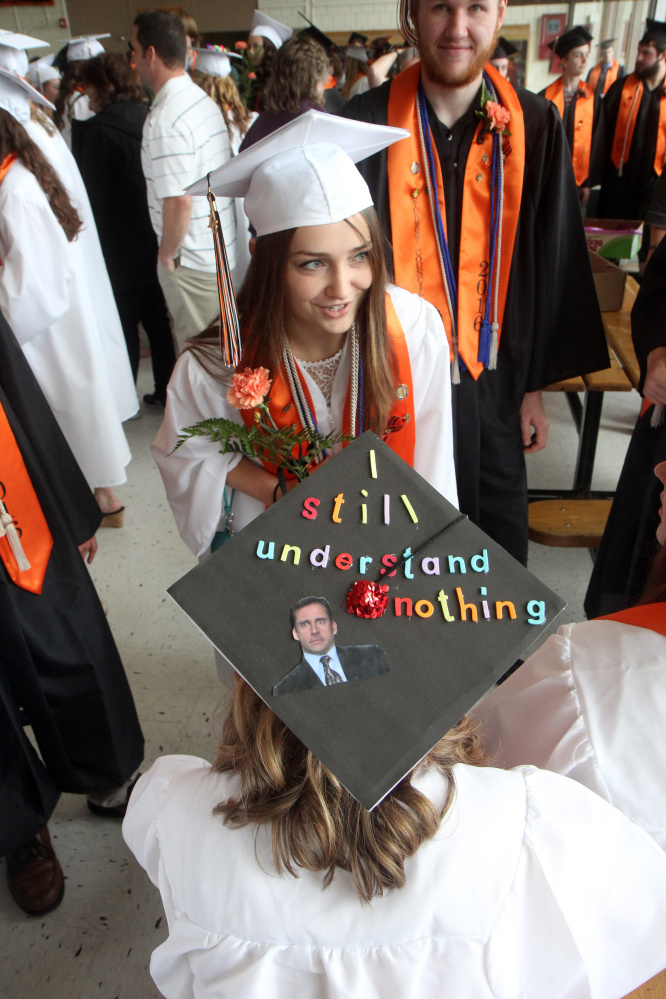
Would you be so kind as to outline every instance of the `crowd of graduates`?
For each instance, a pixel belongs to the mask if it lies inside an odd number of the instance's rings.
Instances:
[[[594,39],[586,26],[573,26],[550,44],[562,72],[539,96],[510,83],[515,46],[501,35],[505,0],[399,0],[400,44],[354,32],[340,47],[312,23],[295,30],[256,10],[249,35],[230,48],[205,44],[192,17],[180,8],[144,11],[133,22],[128,53],[105,51],[103,34],[70,40],[56,55],[27,60],[39,39],[0,32],[0,634],[0,842],[11,894],[25,913],[39,917],[60,905],[66,884],[46,826],[63,790],[85,795],[94,815],[125,819],[125,839],[162,893],[171,937],[154,955],[152,973],[164,996],[314,996],[387,996],[538,995],[540,999],[618,999],[666,965],[661,930],[666,882],[666,788],[659,767],[665,701],[660,673],[666,651],[666,514],[658,496],[666,480],[666,240],[666,23],[648,20],[630,73],[616,61],[613,38],[599,42],[600,62],[590,68]],[[300,476],[290,454],[282,465],[264,450],[222,453],[209,439],[180,439],[181,431],[213,416],[237,423],[240,436],[266,416],[277,435],[295,425],[317,443],[315,467],[370,429],[427,484],[523,566],[528,565],[528,456],[548,446],[548,421],[540,393],[549,385],[608,367],[608,351],[584,234],[584,217],[644,224],[633,325],[644,400],[588,594],[588,623],[564,628],[494,690],[457,726],[372,810],[366,811],[239,675],[217,763],[166,756],[141,777],[143,736],[123,667],[86,566],[95,557],[97,528],[123,528],[125,509],[119,494],[131,458],[123,424],[142,415],[136,385],[145,331],[155,387],[140,402],[165,417],[151,448],[182,540],[201,561],[289,495]],[[309,683],[283,699],[351,680],[334,643],[335,617],[326,598],[310,597],[294,606],[319,612],[291,620]],[[331,643],[308,659],[300,626],[331,635]],[[216,646],[220,680],[231,675]]]

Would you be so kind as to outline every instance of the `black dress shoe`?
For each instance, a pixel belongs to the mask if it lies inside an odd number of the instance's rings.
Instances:
[[[161,399],[154,393],[149,393],[143,395],[143,401],[146,406],[153,408],[161,408],[163,409],[165,405],[165,401]]]
[[[10,893],[19,907],[28,914],[37,916],[45,914],[55,909],[61,903],[64,893],[64,878],[62,869],[51,844],[48,828],[44,828],[30,840],[13,851],[6,858],[7,876]]]

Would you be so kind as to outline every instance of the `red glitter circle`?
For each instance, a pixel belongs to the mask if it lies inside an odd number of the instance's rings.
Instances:
[[[375,619],[381,617],[386,612],[389,600],[388,596],[389,586],[369,581],[357,581],[351,586],[346,598],[346,609],[349,614],[368,619]]]

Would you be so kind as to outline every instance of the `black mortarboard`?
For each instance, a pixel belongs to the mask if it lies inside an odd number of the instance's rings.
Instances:
[[[498,38],[498,43],[490,59],[497,59],[508,58],[517,53],[519,48],[513,44],[508,40],[501,36]]]
[[[548,45],[559,58],[565,57],[572,49],[588,44],[592,41],[593,37],[585,27],[581,26],[575,26],[564,33]]]
[[[602,40],[599,44],[599,48],[602,49],[608,48],[608,47],[613,45],[616,40],[613,36],[613,38],[609,38]]]
[[[641,44],[654,40],[666,45],[666,22],[661,22],[647,17],[646,22],[646,28],[643,36],[640,41]]]
[[[170,588],[172,597],[256,692],[366,809],[372,809],[430,750],[527,649],[560,612],[565,603],[469,521],[375,435],[367,431]],[[327,599],[337,626],[336,644],[347,681],[325,685],[305,659],[299,643],[293,639],[289,610],[300,600],[311,597]],[[369,617],[377,603],[387,604],[383,616]],[[307,614],[317,614],[306,599]]]
[[[352,32],[349,37],[347,41],[347,45],[359,45],[364,46],[368,43],[368,38],[369,37],[357,32]]]
[[[325,52],[330,55],[332,51],[338,48],[337,44],[333,40],[314,25],[312,21],[299,11],[300,16],[308,23],[309,27],[305,28],[298,32],[299,36],[309,36],[320,45],[324,48]]]

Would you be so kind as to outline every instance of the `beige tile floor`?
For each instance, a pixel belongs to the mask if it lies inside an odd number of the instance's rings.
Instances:
[[[91,571],[101,596],[108,603],[108,614],[132,687],[146,737],[146,766],[161,753],[185,752],[210,758],[214,751],[222,690],[216,678],[211,653],[204,639],[167,596],[166,588],[196,563],[177,535],[148,446],[161,421],[158,413],[144,409],[141,419],[125,424],[134,459],[128,470],[129,482],[120,490],[127,509],[124,529],[100,531],[100,551]],[[37,920],[24,915],[13,904],[0,871],[0,996],[4,999],[158,999],[148,972],[150,953],[166,936],[159,896],[123,845],[119,821],[98,819],[89,813],[82,797],[63,795],[49,826],[67,878],[65,899],[57,911]],[[582,600],[592,566],[588,551],[531,546],[530,569],[570,601],[561,621],[582,619]],[[577,439],[564,399],[549,394],[547,404],[552,427],[548,451],[529,459],[530,483],[535,486],[568,486],[572,481]],[[606,400],[596,467],[594,488],[614,488],[638,408],[638,396],[619,394]],[[148,362],[142,361],[139,394],[151,390]]]

